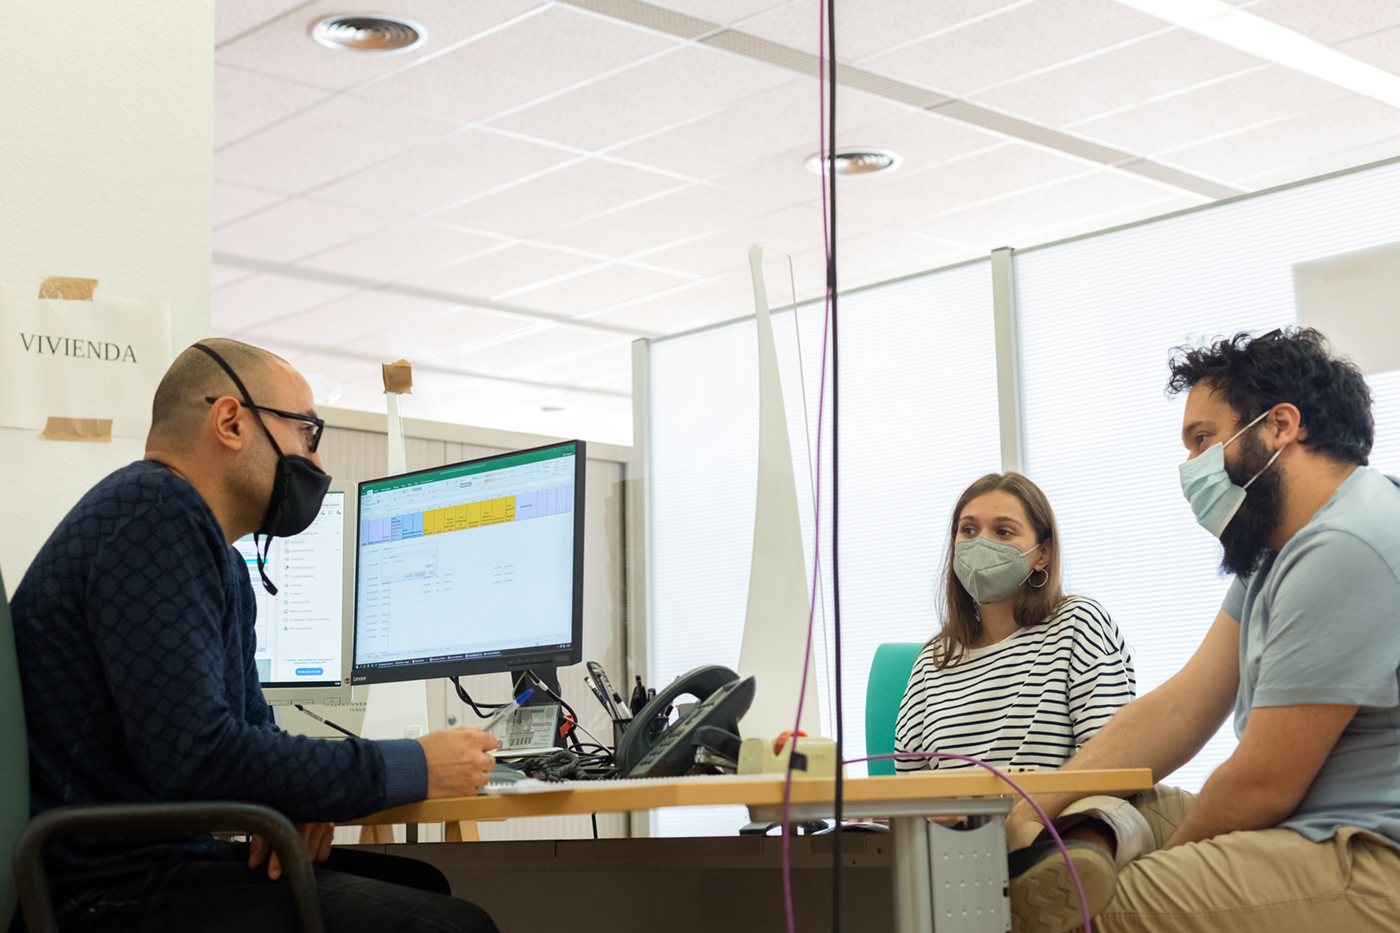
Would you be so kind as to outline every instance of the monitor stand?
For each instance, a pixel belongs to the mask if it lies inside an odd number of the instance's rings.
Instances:
[[[534,688],[534,693],[523,705],[527,706],[549,704],[557,702],[554,698],[536,686],[535,679],[544,683],[555,696],[562,696],[556,666],[530,670],[518,670],[512,672],[512,695],[517,696],[527,688]]]

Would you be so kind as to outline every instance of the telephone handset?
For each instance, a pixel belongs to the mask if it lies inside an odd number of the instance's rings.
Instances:
[[[680,677],[651,700],[633,719],[616,750],[619,775],[627,777],[657,777],[683,774],[694,765],[694,742],[703,726],[715,726],[737,734],[739,720],[749,708],[755,692],[754,678],[741,679],[734,671],[717,664],[697,668]],[[678,696],[694,695],[699,702],[675,722],[657,734],[658,719]]]

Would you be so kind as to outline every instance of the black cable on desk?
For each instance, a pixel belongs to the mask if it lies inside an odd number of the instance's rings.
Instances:
[[[499,709],[510,704],[504,703],[495,704],[489,703],[475,703],[462,686],[458,677],[454,676],[449,678],[462,702],[469,706],[478,717],[484,719],[489,717],[490,713],[482,713],[482,708],[493,710]]]

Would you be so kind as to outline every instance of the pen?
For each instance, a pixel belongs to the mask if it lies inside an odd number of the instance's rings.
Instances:
[[[509,715],[522,706],[525,701],[533,694],[533,688],[527,688],[522,693],[500,708],[484,723],[479,727],[482,732],[490,732]]]

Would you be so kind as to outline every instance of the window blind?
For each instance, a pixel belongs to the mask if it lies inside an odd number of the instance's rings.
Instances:
[[[1400,165],[1389,165],[1016,255],[1023,428],[1026,472],[1045,490],[1057,512],[1070,590],[1098,599],[1111,613],[1132,648],[1141,696],[1178,671],[1202,640],[1231,581],[1217,573],[1219,545],[1197,525],[1181,493],[1176,467],[1186,456],[1179,440],[1183,400],[1164,397],[1171,347],[1240,331],[1260,332],[1295,322],[1292,265],[1400,240]],[[1400,379],[1388,374],[1373,378],[1379,439],[1373,465],[1400,472]],[[1201,753],[1171,780],[1195,790],[1236,744],[1229,722]]]

